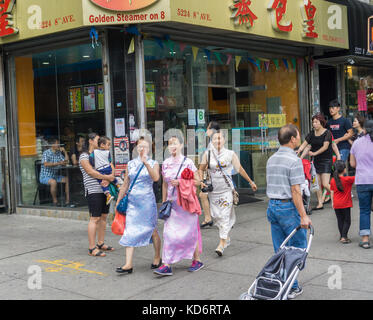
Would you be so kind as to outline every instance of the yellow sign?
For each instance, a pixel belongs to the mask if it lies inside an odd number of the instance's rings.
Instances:
[[[284,114],[262,114],[258,116],[259,118],[259,126],[262,127],[275,128],[279,128],[285,125],[286,125],[286,115]]]
[[[135,24],[165,22],[179,23],[217,29],[239,33],[244,37],[249,34],[266,38],[269,42],[273,39],[277,39],[304,43],[312,46],[316,45],[349,49],[347,10],[346,6],[333,3],[323,0],[257,0],[253,1],[245,0],[157,0],[142,0],[142,5],[134,0],[128,2],[129,8],[139,8],[146,5],[143,9],[124,11],[115,11],[101,7],[94,3],[100,1],[84,0],[28,0],[18,0],[13,11],[19,34],[13,36],[0,39],[0,43],[6,43],[87,26]],[[99,0],[106,5],[111,3]]]
[[[19,41],[30,38],[82,27],[83,21],[82,5],[81,1],[75,0],[37,0],[33,1],[25,0],[17,0],[13,12],[15,22],[19,32],[11,37],[1,38],[0,40],[0,44],[5,43]]]

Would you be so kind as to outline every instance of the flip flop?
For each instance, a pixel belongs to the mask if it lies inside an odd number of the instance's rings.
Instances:
[[[313,211],[323,210],[325,208],[323,206],[319,208],[316,207],[312,208],[312,212]]]
[[[370,243],[368,242],[361,242],[360,241],[359,246],[365,249],[369,249],[370,247]]]

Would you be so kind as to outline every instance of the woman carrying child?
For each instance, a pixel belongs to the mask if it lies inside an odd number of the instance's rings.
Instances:
[[[337,218],[340,235],[340,242],[344,244],[352,243],[348,237],[348,233],[351,223],[351,209],[353,205],[352,201],[351,192],[352,187],[355,181],[355,176],[345,176],[346,172],[346,165],[344,161],[338,160],[335,163],[335,168],[334,172],[333,177],[330,184],[332,203]]]

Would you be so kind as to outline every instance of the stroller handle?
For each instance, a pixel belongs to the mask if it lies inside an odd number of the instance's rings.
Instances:
[[[311,224],[309,225],[310,233],[313,237],[314,235],[314,228]],[[300,230],[301,228],[300,224],[296,229],[296,231]]]
[[[297,231],[301,229],[301,225],[300,225],[296,228],[295,228],[283,242],[280,247],[281,250],[295,234]],[[312,242],[314,234],[314,227],[311,225],[309,225],[310,233],[310,235],[308,240],[308,244],[306,250],[307,254],[308,253],[311,247]]]

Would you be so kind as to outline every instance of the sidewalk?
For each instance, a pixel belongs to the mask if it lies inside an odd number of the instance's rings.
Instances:
[[[124,250],[118,243],[119,237],[112,234],[109,226],[105,243],[115,246],[116,251],[103,258],[88,257],[87,230],[87,222],[83,221],[21,215],[0,215],[0,299],[115,299],[168,300],[180,299],[203,300],[237,300],[241,293],[247,289],[273,252],[269,224],[266,218],[267,200],[240,206],[236,211],[237,222],[231,234],[231,246],[226,249],[223,257],[219,258],[214,251],[218,243],[218,230],[214,227],[202,231],[203,241],[203,251],[202,258],[206,267],[196,273],[187,272],[190,261],[179,262],[173,269],[174,275],[170,277],[160,278],[154,275],[150,269],[153,253],[152,246],[136,249],[134,259],[134,272],[130,275],[116,275],[115,268],[124,264]],[[315,236],[306,267],[299,275],[299,280],[304,289],[304,293],[296,299],[319,299],[323,300],[340,299],[373,299],[373,249],[366,250],[358,247],[359,239],[358,233],[359,219],[358,203],[355,196],[351,228],[349,233],[352,243],[344,245],[340,243],[336,219],[329,203],[324,210],[315,212],[311,217],[315,230]],[[27,287],[34,272],[28,267],[37,265],[41,268],[41,290],[32,290]],[[342,272],[341,289],[329,289],[328,282],[335,285],[340,283],[332,280],[339,274],[336,270]],[[162,221],[158,226],[162,233]]]

